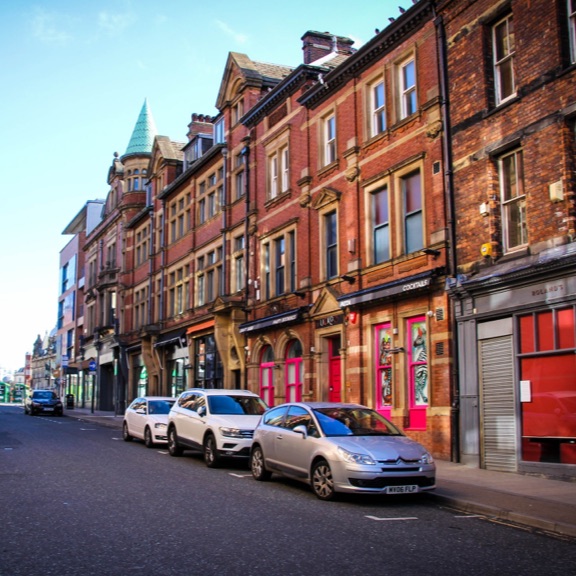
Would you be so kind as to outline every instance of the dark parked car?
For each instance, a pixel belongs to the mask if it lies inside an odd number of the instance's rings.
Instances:
[[[49,413],[58,416],[63,416],[63,406],[61,400],[53,390],[44,390],[38,389],[32,391],[32,394],[26,398],[24,405],[25,414],[34,415],[44,413]]]

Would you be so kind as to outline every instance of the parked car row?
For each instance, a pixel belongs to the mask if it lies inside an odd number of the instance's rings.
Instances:
[[[167,443],[169,454],[174,457],[181,456],[186,449],[202,453],[207,467],[216,468],[227,458],[242,458],[247,460],[254,479],[264,482],[277,474],[309,484],[317,497],[323,500],[331,500],[339,493],[407,494],[435,489],[435,464],[432,456],[423,446],[407,437],[404,433],[376,411],[361,405],[324,402],[290,402],[269,409],[258,395],[246,390],[188,389],[177,398],[155,397],[136,398],[127,409],[123,425],[123,438],[127,441],[140,437],[149,448],[158,443]]]

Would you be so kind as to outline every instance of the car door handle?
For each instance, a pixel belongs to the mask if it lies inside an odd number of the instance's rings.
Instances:
[[[282,435],[278,435],[277,434],[276,439],[279,440],[283,439],[283,436]]]

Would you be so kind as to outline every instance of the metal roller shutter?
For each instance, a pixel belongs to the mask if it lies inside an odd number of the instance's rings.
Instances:
[[[517,471],[517,439],[515,407],[513,342],[511,336],[505,336],[480,341],[480,354],[482,409],[482,439],[483,467],[492,470],[511,472]]]

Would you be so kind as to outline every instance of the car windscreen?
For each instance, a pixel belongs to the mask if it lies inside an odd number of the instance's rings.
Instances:
[[[315,408],[314,413],[325,435],[329,437],[332,436],[402,436],[402,432],[386,419],[373,410],[365,408],[346,407]]]
[[[168,414],[171,408],[175,401],[161,400],[152,400],[154,401],[149,401],[148,406],[148,414],[163,415]]]
[[[262,415],[267,408],[266,404],[258,397],[227,395],[216,395],[212,396],[208,396],[208,405],[211,414],[228,415],[232,414],[243,415]]]
[[[35,391],[33,394],[33,398],[36,399],[41,399],[50,400],[54,398],[55,398],[55,394],[53,392],[49,391]]]

